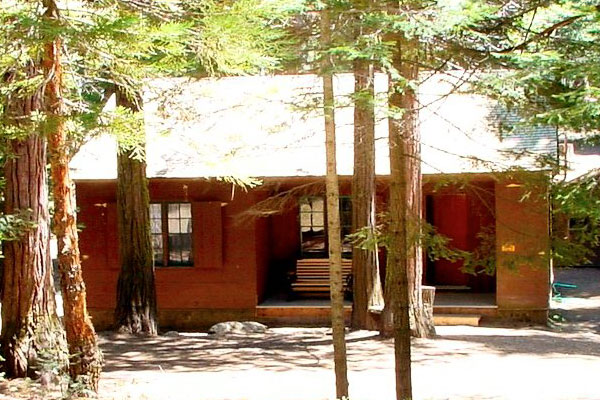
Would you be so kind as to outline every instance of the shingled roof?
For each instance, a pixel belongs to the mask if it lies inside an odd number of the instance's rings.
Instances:
[[[145,99],[145,121],[147,136],[147,177],[217,177],[221,176],[260,177],[324,176],[325,172],[324,127],[322,112],[318,107],[322,89],[320,78],[314,75],[287,75],[283,76],[254,76],[196,80],[168,79],[149,81]],[[424,174],[487,172],[516,167],[537,170],[536,157],[541,154],[556,156],[556,130],[545,127],[527,127],[519,124],[518,116],[504,111],[482,96],[462,93],[451,93],[456,80],[448,75],[429,79],[420,87],[419,100],[421,104],[419,129],[422,137],[422,169]],[[341,74],[335,76],[338,173],[351,176],[353,164],[353,110],[350,100],[354,82],[352,74]],[[71,164],[74,179],[116,179],[116,147],[113,137],[103,136],[91,140],[84,145]],[[377,75],[376,91],[381,97],[377,104],[376,149],[376,171],[380,176],[389,174],[385,93],[387,82],[385,75]],[[515,160],[514,151],[521,155]]]

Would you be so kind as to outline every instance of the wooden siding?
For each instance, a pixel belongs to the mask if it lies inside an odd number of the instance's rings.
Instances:
[[[499,310],[512,316],[523,313],[532,315],[537,312],[539,321],[545,321],[549,304],[550,289],[549,228],[548,200],[544,189],[535,189],[525,187],[514,181],[501,181],[496,184],[497,287],[497,303]],[[528,201],[521,201],[526,191],[530,191]]]
[[[255,202],[254,194],[239,191],[232,197],[231,186],[216,182],[197,180],[152,180],[149,185],[151,201],[175,202],[186,201],[192,202],[194,267],[156,267],[157,300],[159,309],[221,309],[252,310],[256,305],[257,275],[256,234],[267,234],[262,230],[257,230],[252,219],[241,224],[239,214]],[[117,279],[119,270],[116,209],[115,204],[115,181],[78,182],[77,189],[80,210],[79,219],[84,227],[81,232],[81,245],[84,275],[88,288],[88,304],[91,310],[112,310],[115,305]]]

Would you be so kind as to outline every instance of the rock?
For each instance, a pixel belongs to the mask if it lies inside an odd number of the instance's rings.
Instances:
[[[262,333],[266,332],[267,326],[257,322],[251,321],[246,321],[242,322],[236,321],[228,321],[215,324],[210,328],[208,332],[209,334],[222,335],[230,334],[239,335],[249,334]]]
[[[163,336],[166,336],[175,337],[179,336],[179,332],[175,331],[168,331],[164,333]]]

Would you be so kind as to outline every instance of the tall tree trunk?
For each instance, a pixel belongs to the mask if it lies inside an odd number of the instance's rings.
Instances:
[[[417,127],[418,113],[418,104],[416,95],[410,87],[397,88],[390,79],[390,90],[389,107],[403,110],[401,119],[390,119],[389,133],[390,143],[391,182],[390,187],[390,218],[397,218],[397,213],[401,212],[406,220],[406,234],[402,242],[406,248],[401,261],[405,266],[408,277],[409,311],[411,331],[414,337],[433,337],[435,333],[432,314],[426,310],[423,299],[422,289],[423,262],[420,241],[422,194],[422,184],[420,164],[420,135]],[[391,35],[388,39],[397,42],[397,48],[393,58],[394,65],[399,74],[408,81],[416,81],[418,77],[417,41],[404,39],[402,35]],[[384,313],[384,333],[389,333],[390,323],[394,318],[390,308],[385,308]],[[394,190],[402,190],[402,196],[394,194]],[[399,205],[392,204],[396,201],[403,201]],[[396,162],[396,171],[392,168]],[[393,261],[388,258],[388,265]]]
[[[366,228],[370,238],[374,237],[375,219],[375,130],[374,107],[374,67],[371,61],[357,58],[354,62],[355,89],[354,114],[354,168],[352,186],[352,227],[353,231]],[[380,309],[383,305],[383,295],[380,277],[377,249],[365,249],[353,248],[352,260],[353,284],[353,297],[352,326],[356,329],[368,329],[373,330],[379,328],[376,320],[369,310]],[[370,0],[358,0],[355,5],[360,9],[365,11],[370,4]],[[366,32],[359,31],[355,34],[357,38]]]
[[[413,336],[421,338],[429,338],[435,336],[435,328],[433,322],[433,315],[427,312],[424,304],[422,290],[423,268],[423,255],[420,239],[421,233],[422,211],[421,139],[418,125],[418,102],[415,90],[406,87],[403,94],[394,94],[391,98],[390,105],[407,111],[404,115],[400,124],[391,123],[402,131],[392,133],[400,140],[400,152],[395,154],[402,164],[402,176],[399,180],[402,184],[402,190],[406,192],[404,205],[407,218],[408,235],[406,239],[406,268],[408,276],[409,310],[411,322],[411,329]],[[397,38],[398,50],[394,62],[402,76],[411,82],[416,82],[418,78],[418,41],[414,39],[408,40],[401,37]]]
[[[102,357],[98,347],[96,334],[87,310],[85,285],[83,280],[77,232],[75,189],[69,173],[69,165],[70,156],[64,116],[64,103],[62,93],[61,40],[57,39],[45,45],[45,56],[43,62],[43,69],[46,83],[44,97],[44,108],[47,114],[49,144],[51,155],[50,159],[54,205],[53,229],[58,243],[58,263],[61,280],[64,314],[64,323],[69,353],[69,374],[74,381],[82,384],[85,389],[97,391],[102,362]],[[59,19],[58,11],[54,1],[47,1],[45,18]],[[86,391],[80,391],[79,395],[86,395]]]
[[[20,97],[16,92],[5,106],[4,123],[24,131],[23,138],[9,139],[6,145],[10,156],[4,164],[5,190],[4,213],[9,214],[30,210],[30,227],[16,240],[3,242],[4,265],[2,299],[2,325],[1,348],[4,359],[4,371],[7,377],[35,376],[44,359],[58,365],[65,364],[64,332],[56,313],[49,245],[49,223],[46,160],[46,140],[37,130],[36,124],[29,120],[31,113],[41,111],[40,91],[32,95],[27,94]],[[26,76],[31,77],[38,75],[38,68],[32,63],[25,69]],[[15,77],[5,75],[8,82]],[[30,129],[30,134],[24,133]]]
[[[130,333],[142,333],[150,335],[156,335],[158,330],[155,279],[150,231],[149,206],[149,194],[146,176],[146,162],[134,159],[131,151],[119,151],[118,158],[118,166],[117,201],[121,270],[119,276],[117,288],[117,304],[115,312],[115,323],[118,331]],[[136,112],[141,110],[141,96],[134,98],[129,97],[122,88],[117,88],[116,92],[117,104]]]
[[[417,127],[417,99],[414,90],[407,85],[400,87],[390,79],[389,107],[402,111],[402,117],[398,119],[390,118],[389,128],[390,166],[390,196],[389,203],[390,225],[390,241],[388,249],[388,260],[386,280],[386,304],[391,303],[390,308],[393,322],[393,335],[395,344],[396,394],[398,400],[412,399],[410,335],[411,331],[409,312],[414,316],[414,335],[421,337],[427,336],[429,332],[424,320],[421,290],[422,261],[419,240],[421,201],[420,139]],[[401,76],[411,83],[418,79],[418,71],[416,42],[406,40],[400,33],[391,38],[397,43],[393,58],[393,65]]]
[[[326,137],[326,203],[329,250],[330,279],[331,317],[334,353],[334,363],[336,382],[336,398],[348,397],[347,359],[346,352],[343,289],[342,262],[341,230],[339,210],[339,186],[336,163],[336,138],[334,112],[335,108],[332,72],[332,64],[328,54],[323,55],[321,75],[323,82],[325,131]],[[321,10],[321,39],[324,50],[329,49],[331,38],[329,8]]]

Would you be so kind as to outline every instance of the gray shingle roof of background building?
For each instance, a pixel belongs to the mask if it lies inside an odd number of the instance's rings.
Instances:
[[[150,81],[145,98],[145,122],[148,139],[147,150],[147,176],[152,177],[213,177],[226,176],[249,177],[323,176],[325,172],[324,134],[322,111],[313,105],[320,103],[321,79],[313,75],[271,76],[233,77],[192,81],[177,79]],[[422,169],[425,174],[481,172],[496,171],[514,167],[537,169],[535,157],[540,154],[556,155],[556,131],[548,128],[518,126],[515,116],[502,112],[483,96],[451,92],[456,80],[449,76],[438,76],[425,82],[420,88],[419,99],[423,107],[420,111],[419,123],[422,139]],[[112,137],[104,136],[93,139],[84,145],[71,164],[74,179],[116,179],[116,145]],[[352,175],[353,108],[349,105],[354,82],[352,74],[339,74],[334,79],[338,107],[335,114],[337,131],[338,174]],[[376,78],[376,91],[381,99],[377,102],[376,151],[376,173],[382,176],[389,173],[385,92],[388,82],[383,74]],[[506,126],[516,126],[514,131],[506,132]],[[526,150],[516,161],[513,152],[523,153]]]

